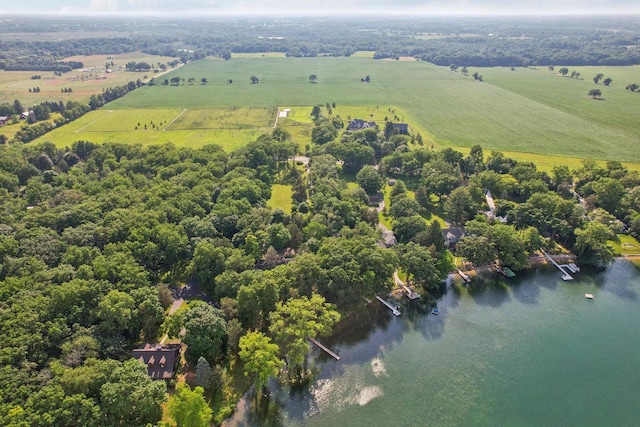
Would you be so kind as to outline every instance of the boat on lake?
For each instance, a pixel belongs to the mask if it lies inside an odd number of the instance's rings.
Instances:
[[[439,314],[439,310],[438,308],[434,308],[432,311],[432,314],[437,315]]]

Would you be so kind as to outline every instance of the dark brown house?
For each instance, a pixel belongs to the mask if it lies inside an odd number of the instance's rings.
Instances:
[[[180,359],[181,344],[156,345],[146,344],[144,348],[140,349],[134,349],[132,353],[132,357],[141,361],[147,366],[149,376],[153,379],[158,379],[169,380],[173,378]]]

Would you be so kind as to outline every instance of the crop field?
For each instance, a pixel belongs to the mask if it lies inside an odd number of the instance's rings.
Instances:
[[[405,119],[415,130],[431,136],[437,145],[463,147],[479,144],[488,150],[586,158],[640,162],[640,125],[635,113],[640,102],[640,95],[625,90],[626,80],[633,76],[635,68],[615,67],[594,67],[615,79],[610,88],[599,85],[605,99],[601,101],[590,99],[586,93],[594,86],[587,68],[582,71],[585,80],[564,78],[547,70],[471,69],[470,74],[478,70],[484,77],[484,82],[424,62],[376,61],[366,58],[272,58],[266,57],[194,62],[171,72],[165,77],[208,78],[208,85],[146,87],[110,104],[110,108],[119,109],[161,106],[168,107],[201,108],[244,106],[308,106],[329,103],[358,106],[369,109],[377,105],[395,105],[404,112]],[[317,83],[309,83],[308,76],[317,74]],[[250,84],[250,76],[259,77],[260,83]],[[370,84],[360,80],[367,75],[371,76]]]
[[[66,73],[61,76],[55,76],[53,72],[37,71],[0,71],[0,103],[11,102],[16,99],[20,100],[25,106],[33,105],[45,101],[88,101],[91,94],[100,94],[105,88],[123,85],[131,81],[150,79],[156,75],[151,71],[147,73],[125,71],[125,64],[131,61],[144,62],[155,65],[159,62],[165,63],[174,59],[170,57],[156,56],[140,53],[129,53],[120,55],[100,55],[68,57],[63,60],[68,61],[79,61],[83,63],[85,71],[79,69]],[[113,72],[106,74],[105,63],[114,61]],[[28,92],[35,87],[40,87],[40,92]],[[61,92],[66,88],[71,88],[72,92]],[[36,75],[40,75],[41,79],[30,79]],[[108,56],[112,59],[107,60]]]
[[[209,144],[219,144],[227,150],[232,151],[256,139],[260,134],[272,131],[275,109],[255,108],[188,110],[172,108],[174,109],[151,109],[101,110],[93,111],[74,121],[38,139],[37,141],[49,141],[60,147],[70,146],[72,142],[79,140],[149,144],[171,142],[178,146],[200,147]],[[251,126],[250,123],[262,124],[262,127]]]
[[[579,165],[582,158],[640,163],[640,121],[637,117],[640,105],[640,94],[625,90],[626,85],[640,79],[640,67],[578,67],[584,80],[571,79],[545,69],[507,68],[469,69],[469,76],[424,62],[414,61],[373,60],[365,57],[335,58],[286,58],[256,55],[222,60],[196,61],[168,72],[155,86],[143,87],[109,104],[107,108],[117,111],[128,111],[132,118],[145,109],[188,110],[161,135],[131,133],[125,137],[145,144],[172,140],[178,144],[197,144],[219,141],[227,151],[242,145],[266,130],[266,119],[228,119],[224,125],[202,124],[206,119],[195,111],[226,109],[232,112],[244,108],[273,109],[286,106],[292,110],[288,118],[279,120],[278,125],[287,128],[301,148],[310,142],[311,119],[308,115],[313,105],[337,104],[332,113],[347,121],[350,117],[382,121],[386,115],[391,120],[408,122],[413,133],[420,132],[427,143],[440,147],[447,146],[464,150],[475,144],[481,145],[485,151],[498,150],[519,159],[534,161],[547,171],[557,164]],[[611,77],[614,82],[608,87],[593,84],[592,78],[597,72]],[[161,81],[174,77],[196,80],[197,84],[164,85]],[[591,99],[586,93],[595,86],[602,91],[602,100]],[[45,138],[61,144],[57,130]],[[483,75],[484,81],[476,81],[470,75],[476,71]],[[309,83],[311,73],[317,76],[317,83]],[[251,84],[250,76],[258,77],[259,83]],[[202,78],[207,78],[207,84],[199,84]],[[370,83],[361,81],[368,75]]]

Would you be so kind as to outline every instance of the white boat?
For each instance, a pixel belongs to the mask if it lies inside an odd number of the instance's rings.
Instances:
[[[593,299],[593,295],[589,293],[585,293],[585,297],[588,299]]]

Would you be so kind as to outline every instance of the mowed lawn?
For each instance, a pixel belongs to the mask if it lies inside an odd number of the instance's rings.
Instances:
[[[110,109],[149,108],[187,108],[303,106],[331,103],[362,107],[366,110],[383,105],[395,105],[404,112],[404,118],[415,130],[431,137],[438,146],[467,147],[478,143],[487,151],[493,149],[509,152],[572,157],[640,162],[640,125],[637,117],[640,95],[625,91],[623,83],[632,72],[618,78],[615,73],[620,67],[598,67],[599,71],[614,78],[614,82],[610,88],[599,85],[605,99],[601,101],[591,99],[585,94],[594,86],[588,69],[582,73],[586,80],[563,78],[544,70],[470,69],[470,74],[478,70],[484,77],[484,83],[426,62],[374,60],[367,58],[260,58],[196,61],[166,74],[166,78],[177,76],[198,81],[207,77],[208,85],[155,86],[142,88],[110,104]],[[260,78],[259,84],[250,84],[251,75]],[[312,74],[317,75],[317,83],[310,83],[308,77]],[[371,83],[360,82],[367,74],[371,77]]]
[[[215,109],[193,110],[176,108],[168,109],[143,109],[110,110],[102,109],[90,112],[79,119],[63,126],[39,138],[36,142],[49,141],[60,147],[69,146],[74,142],[80,140],[99,142],[139,143],[144,145],[171,142],[178,146],[199,147],[210,144],[218,144],[229,152],[241,147],[254,140],[263,133],[271,133],[276,109],[251,108],[253,114],[249,114],[249,109]],[[254,120],[264,127],[248,126]],[[241,125],[226,127],[223,123],[236,123]]]
[[[272,187],[271,198],[267,202],[267,206],[272,209],[276,209],[279,208],[287,214],[291,214],[292,208],[292,188],[290,185],[274,184]]]

